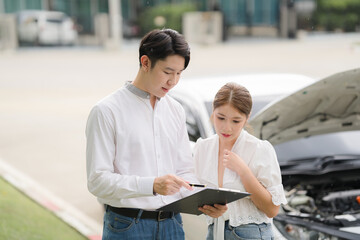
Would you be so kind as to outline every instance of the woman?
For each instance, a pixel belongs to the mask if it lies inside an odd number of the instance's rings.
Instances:
[[[271,226],[272,218],[278,214],[280,204],[287,204],[282,184],[280,170],[274,149],[270,143],[259,139],[249,134],[244,128],[249,118],[252,106],[252,99],[248,90],[242,86],[234,83],[227,83],[217,93],[213,102],[213,112],[211,118],[216,134],[206,139],[199,139],[196,143],[194,150],[197,177],[201,182],[213,187],[221,187],[250,192],[250,196],[232,203],[228,204],[228,209],[221,217],[217,217],[223,213],[219,208],[207,206],[199,209],[208,216],[208,240],[213,239],[274,239]]]

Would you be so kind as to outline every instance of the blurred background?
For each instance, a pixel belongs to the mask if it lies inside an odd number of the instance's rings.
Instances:
[[[169,27],[183,33],[189,41],[202,43],[211,43],[224,41],[236,36],[297,38],[308,32],[360,32],[359,22],[360,2],[356,0],[214,0],[71,0],[0,0],[0,49],[17,48],[18,46],[31,45],[99,45],[107,47],[117,48],[122,39],[138,38],[153,28]]]
[[[87,190],[85,166],[85,127],[88,114],[92,106],[103,97],[121,87],[125,81],[133,80],[138,70],[138,45],[143,34],[155,28],[172,28],[181,32],[190,43],[192,54],[190,65],[182,75],[183,79],[212,76],[222,76],[249,73],[292,73],[305,75],[317,79],[329,76],[337,72],[360,67],[360,0],[70,0],[0,0],[0,162],[6,163],[79,212],[80,219],[93,227],[101,235],[103,208]],[[203,234],[206,230],[205,222],[189,218],[185,224],[189,234]],[[186,239],[198,239],[189,235]]]

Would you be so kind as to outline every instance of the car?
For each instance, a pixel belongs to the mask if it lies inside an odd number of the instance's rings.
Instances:
[[[272,143],[277,154],[288,204],[281,207],[279,214],[273,220],[274,231],[277,239],[360,239],[360,110],[360,68],[340,73],[321,80],[317,80],[300,75],[282,74],[257,74],[182,80],[170,93],[184,108],[186,113],[188,133],[192,144],[200,137],[205,138],[215,133],[210,121],[211,103],[218,89],[227,82],[237,82],[248,88],[253,97],[253,110],[249,120],[250,132],[258,138],[267,140]],[[192,225],[199,226],[199,218],[184,215],[184,224],[185,232],[192,234]],[[205,237],[207,232],[201,234]],[[206,231],[206,227],[201,230]]]
[[[286,239],[360,239],[360,98],[360,69],[354,69],[336,74],[316,82],[286,97],[272,103],[257,113],[250,122],[254,130],[254,135],[262,139],[266,139],[274,145],[280,165],[284,187],[287,193],[288,203],[274,219],[274,224]]]
[[[34,45],[73,45],[77,43],[78,35],[77,28],[73,20],[69,16],[62,12],[56,11],[30,10],[25,10],[17,13],[17,29],[18,39],[21,45],[29,44]]]
[[[123,19],[122,24],[122,29],[123,37],[126,39],[138,38],[140,35],[140,28],[136,22],[137,21],[127,20]]]
[[[250,118],[268,103],[287,94],[288,94],[315,81],[314,79],[303,75],[295,74],[285,74],[270,73],[268,74],[248,74],[195,78],[183,79],[168,93],[179,102],[181,103],[186,113],[188,134],[191,142],[195,142],[199,137],[203,138],[207,138],[215,133],[211,123],[209,119],[212,112],[212,102],[216,93],[222,86],[228,82],[236,82],[246,87],[251,93],[253,100],[253,106]]]

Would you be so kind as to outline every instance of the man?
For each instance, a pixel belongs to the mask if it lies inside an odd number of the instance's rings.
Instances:
[[[167,212],[158,212],[154,210],[181,197],[181,192],[192,189],[187,182],[197,181],[193,173],[193,166],[191,152],[185,122],[185,113],[181,105],[166,94],[178,83],[182,71],[186,69],[190,60],[190,49],[183,36],[171,29],[154,30],[145,35],[140,44],[139,53],[140,68],[134,80],[96,104],[90,113],[86,127],[87,145],[86,151],[88,188],[106,208],[104,219],[103,239],[184,239],[181,217],[179,213]]]

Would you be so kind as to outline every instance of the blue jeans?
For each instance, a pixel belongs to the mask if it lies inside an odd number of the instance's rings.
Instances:
[[[106,210],[104,217],[103,235],[102,238],[104,240],[137,240],[141,239],[150,240],[183,240],[185,239],[183,228],[181,214],[176,214],[171,218],[159,221],[152,219],[144,219],[127,217],[113,212],[109,210]]]
[[[264,223],[260,224],[254,224],[256,223],[241,225],[237,227],[233,227],[229,225],[229,221],[226,221],[225,224],[224,239],[227,240],[240,240],[244,239],[251,240],[273,240],[274,238],[272,230],[271,224]],[[207,240],[213,240],[213,228],[214,224],[210,224],[208,228]]]

